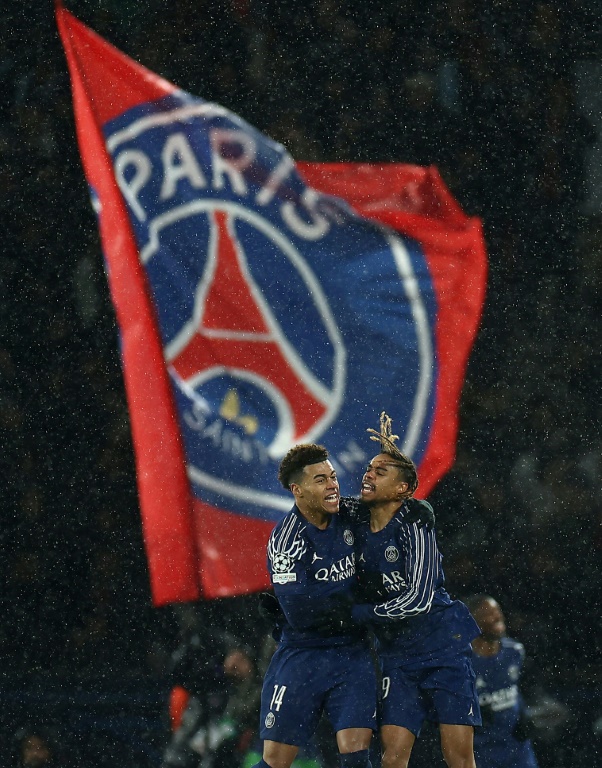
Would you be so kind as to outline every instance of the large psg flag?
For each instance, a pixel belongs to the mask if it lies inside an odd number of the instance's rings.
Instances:
[[[292,497],[279,486],[276,477],[280,457],[295,443],[317,441],[328,447],[346,494],[358,490],[363,467],[374,451],[365,429],[377,426],[381,409],[392,416],[401,447],[419,465],[420,495],[425,496],[453,462],[459,395],[484,296],[486,265],[480,223],[465,216],[445,188],[435,170],[403,165],[295,164],[285,149],[221,106],[190,96],[122,54],[58,5],[57,19],[70,70],[79,146],[100,228],[110,287],[121,335],[121,349],[136,459],[140,504],[154,600],[156,605],[258,591],[268,584],[264,547],[272,527],[292,505]]]

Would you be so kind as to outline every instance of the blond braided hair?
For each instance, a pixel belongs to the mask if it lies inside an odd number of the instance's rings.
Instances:
[[[418,480],[416,467],[412,460],[401,452],[395,443],[400,437],[392,433],[392,419],[383,411],[380,415],[380,431],[369,428],[366,432],[371,433],[370,439],[380,443],[381,451],[391,457],[396,465],[400,467],[405,482],[407,482],[409,491],[414,492],[418,486]]]

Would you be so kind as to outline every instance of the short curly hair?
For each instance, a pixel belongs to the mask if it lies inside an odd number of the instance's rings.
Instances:
[[[315,444],[299,444],[290,449],[283,458],[280,464],[278,474],[278,478],[280,482],[285,489],[290,490],[291,484],[298,482],[301,478],[304,468],[307,466],[325,461],[329,458],[328,451],[324,446]]]

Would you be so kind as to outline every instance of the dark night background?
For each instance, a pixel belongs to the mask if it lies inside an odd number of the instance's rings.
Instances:
[[[602,552],[599,316],[602,267],[602,206],[591,183],[592,157],[601,140],[596,114],[582,105],[601,101],[600,2],[513,0],[351,0],[179,1],[71,0],[68,9],[127,54],[193,94],[222,104],[286,146],[295,159],[321,161],[397,161],[436,166],[465,211],[484,220],[490,264],[489,296],[463,394],[457,463],[433,494],[449,591],[458,598],[482,590],[498,598],[508,617],[510,635],[523,641],[538,671],[538,684],[568,706],[569,720],[539,743],[541,768],[594,764],[602,749],[593,725],[602,712]],[[164,736],[169,657],[178,640],[179,623],[172,610],[151,608],[115,322],[107,290],[97,230],[77,150],[67,69],[49,2],[26,0],[0,8],[0,216],[2,239],[0,270],[0,477],[2,501],[0,628],[0,751],[11,751],[11,733],[32,717],[51,720],[89,749],[81,765],[156,765]],[[252,597],[219,601],[199,608],[203,619],[257,642],[264,631]]]

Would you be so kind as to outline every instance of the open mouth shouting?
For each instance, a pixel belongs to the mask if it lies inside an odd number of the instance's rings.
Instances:
[[[374,493],[376,489],[374,484],[364,480],[361,485],[361,491],[360,491],[362,496],[369,494]]]

